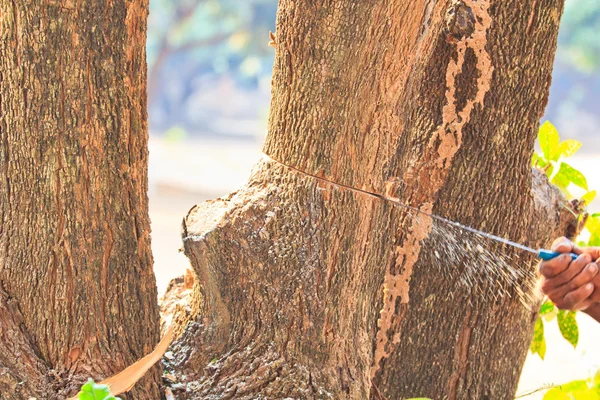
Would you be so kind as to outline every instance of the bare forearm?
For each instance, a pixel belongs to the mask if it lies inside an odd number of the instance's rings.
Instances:
[[[588,308],[589,309],[584,310],[585,313],[589,315],[597,321],[600,322],[600,303],[595,303],[595,304]]]

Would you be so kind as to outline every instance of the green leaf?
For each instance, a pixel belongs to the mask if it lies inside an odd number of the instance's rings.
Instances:
[[[550,300],[546,300],[542,305],[540,308],[539,314],[539,318],[543,318],[544,321],[549,322],[553,320],[556,316],[557,312],[557,309],[554,304]]]
[[[558,152],[559,140],[560,140],[558,132],[554,126],[547,120],[539,129],[538,136],[541,148],[545,158],[552,161],[557,161],[560,156]]]
[[[566,140],[560,143],[558,147],[558,155],[561,157],[569,157],[573,155],[581,148],[582,144],[582,143],[576,140],[569,139],[571,140]]]
[[[564,171],[564,173],[572,183],[579,187],[589,191],[588,187],[587,180],[583,174],[578,170],[565,163],[561,163],[560,169]]]
[[[549,178],[551,177],[553,172],[554,168],[550,161],[546,160],[543,155],[543,154],[534,153],[532,157],[532,167],[536,168],[545,172],[546,176]]]
[[[589,191],[585,176],[579,171],[575,169],[569,165],[565,163],[561,163],[559,170],[553,178],[552,183],[562,189],[566,189],[570,183]]]
[[[535,323],[534,330],[533,340],[531,344],[530,351],[534,354],[538,354],[542,360],[544,359],[546,350],[546,344],[544,334],[544,325],[542,319],[538,318]]]
[[[600,214],[594,214],[588,218],[585,227],[590,233],[590,237],[588,243],[589,246],[600,246]]]
[[[600,246],[600,234],[598,234],[596,233],[591,236],[587,244],[589,246],[597,247]]]
[[[544,395],[543,400],[572,400],[572,399],[568,394],[564,392],[559,388],[554,388],[550,390]]]
[[[95,383],[93,380],[94,379],[89,378],[87,382],[82,386],[81,391],[84,392],[91,392],[93,391],[93,387]]]
[[[552,178],[551,183],[560,188],[567,197],[571,196],[570,195],[567,188],[571,182],[564,172],[561,167],[556,175]]]
[[[554,311],[555,307],[555,305],[550,300],[546,300],[541,306],[540,308],[539,315],[542,316]]]
[[[592,215],[588,217],[585,227],[591,232],[593,233],[600,230],[600,218],[599,214],[592,214]]]
[[[593,190],[586,193],[586,194],[582,196],[581,200],[585,202],[586,205],[588,205],[595,199],[597,194],[596,190]]]
[[[574,399],[581,400],[600,400],[600,389],[595,385],[590,385],[591,382],[584,380],[576,380],[551,389],[544,395],[543,400],[570,400]]]
[[[572,344],[574,348],[577,346],[579,335],[578,325],[575,316],[577,312],[571,311],[559,310],[557,316],[557,320],[560,331],[562,335],[568,342]]]
[[[121,400],[118,398],[116,398],[110,394],[110,390],[108,386],[103,384],[97,384],[90,378],[82,387],[80,392],[78,396],[80,400]]]
[[[534,155],[532,158],[532,162],[533,166],[537,166],[538,168],[543,169],[550,164],[550,162],[544,158],[543,154],[534,153]]]

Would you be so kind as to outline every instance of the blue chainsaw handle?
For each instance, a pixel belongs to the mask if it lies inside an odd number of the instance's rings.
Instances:
[[[548,261],[566,253],[561,253],[552,251],[550,250],[541,249],[539,250],[538,251],[538,257],[543,260]],[[573,261],[577,259],[578,255],[574,253],[570,253],[570,255]]]

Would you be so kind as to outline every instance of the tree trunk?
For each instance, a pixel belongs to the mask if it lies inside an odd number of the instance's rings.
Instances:
[[[547,246],[554,236],[573,233],[573,220],[563,210],[564,201],[542,175],[532,173],[530,161],[539,122],[546,104],[563,0],[337,1],[281,0],[279,4],[271,114],[265,154],[245,187],[229,197],[194,207],[184,221],[184,245],[198,279],[195,295],[197,316],[174,346],[174,368],[179,369],[194,398],[298,398],[395,399],[424,396],[436,399],[512,399],[530,341],[538,304],[534,291],[536,261],[456,228],[446,226],[422,213],[431,213],[535,247]],[[468,245],[472,240],[494,251],[475,258],[476,265],[454,245]]]
[[[0,131],[0,213],[0,303],[0,392],[5,399],[52,398],[76,393],[79,384],[88,377],[100,379],[116,373],[152,350],[159,337],[159,320],[151,254],[147,191],[147,133],[145,41],[148,0],[28,1],[0,0]],[[135,399],[157,399],[159,378],[155,368],[132,392]]]

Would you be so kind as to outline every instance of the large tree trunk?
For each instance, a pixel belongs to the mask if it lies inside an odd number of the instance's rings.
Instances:
[[[0,199],[1,224],[0,229],[0,391],[2,399],[53,398],[57,392],[75,394],[77,384],[88,377],[100,379],[118,372],[152,349],[159,337],[159,320],[151,255],[147,192],[147,137],[145,41],[148,0],[28,1],[0,0]],[[132,397],[138,399],[158,399],[159,370],[155,370],[134,389]]]
[[[255,169],[246,187],[231,196],[195,207],[184,220],[184,246],[197,275],[196,302],[198,316],[175,345],[174,367],[182,370],[193,398],[302,398],[395,399],[424,396],[436,399],[513,399],[536,319],[536,302],[532,287],[536,260],[499,248],[493,256],[509,260],[522,277],[511,283],[502,279],[503,270],[488,283],[486,273],[453,263],[453,252],[435,220],[396,204],[394,200],[537,248],[548,244],[552,236],[573,231],[570,219],[560,212],[563,200],[542,176],[532,174],[530,160],[540,118],[546,103],[563,0],[497,0],[333,1],[281,0],[278,13],[272,108],[264,158]],[[484,280],[474,286],[458,284],[463,277]],[[444,257],[432,257],[437,249]]]

